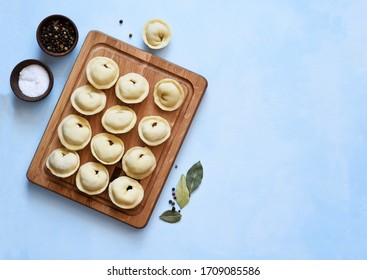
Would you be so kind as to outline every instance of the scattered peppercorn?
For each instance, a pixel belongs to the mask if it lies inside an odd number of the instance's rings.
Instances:
[[[178,165],[175,165],[176,170],[178,167]]]
[[[66,20],[67,21],[59,20],[51,20],[42,27],[40,35],[42,44],[44,45],[46,49],[55,53],[62,53],[67,51],[72,48],[75,43],[76,36],[76,32],[70,21]]]
[[[123,22],[122,18],[121,20],[120,18],[119,23],[122,24]]]
[[[175,188],[172,188],[173,193],[175,190]]]
[[[172,211],[175,211],[177,209],[174,207],[172,207]]]
[[[129,35],[129,39],[130,38],[133,36],[131,32]]]

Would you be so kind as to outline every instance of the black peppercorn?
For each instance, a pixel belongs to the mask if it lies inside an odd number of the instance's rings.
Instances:
[[[129,35],[129,39],[130,38],[133,36],[131,32]]]
[[[122,24],[123,22],[122,18],[121,20],[120,18],[119,23]]]
[[[52,51],[56,53],[60,53],[65,52],[72,48],[75,42],[76,31],[72,25],[68,20],[51,20],[46,22],[44,26],[42,27],[40,36],[42,44],[44,45],[47,50]]]
[[[175,211],[177,209],[174,207],[172,207],[172,211]]]

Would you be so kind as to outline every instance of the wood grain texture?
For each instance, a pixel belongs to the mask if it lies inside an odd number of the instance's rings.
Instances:
[[[147,224],[177,155],[207,87],[207,82],[205,78],[197,74],[109,36],[98,31],[91,31],[87,36],[53,113],[27,172],[27,178],[32,182],[40,186],[55,192],[130,225],[137,228],[142,228]],[[83,116],[90,122],[92,129],[92,136],[105,131],[101,123],[101,118],[106,109],[118,104],[125,105],[133,109],[137,115],[137,123],[131,131],[125,134],[118,134],[125,144],[125,151],[134,146],[146,146],[140,139],[137,131],[139,122],[143,117],[151,115],[158,115],[166,119],[171,124],[171,136],[167,141],[156,147],[149,147],[155,155],[157,162],[157,166],[152,174],[140,182],[144,189],[145,193],[143,201],[134,209],[126,210],[118,208],[109,199],[107,190],[101,194],[93,196],[80,192],[75,185],[76,174],[64,179],[53,176],[45,166],[46,159],[51,152],[62,145],[57,136],[57,127],[64,117],[70,114],[80,115],[72,106],[70,102],[70,96],[75,89],[88,83],[85,72],[88,61],[95,56],[104,56],[114,59],[119,66],[121,76],[128,73],[133,72],[143,75],[149,82],[150,88],[148,97],[141,104],[123,104],[115,95],[114,87],[105,91],[107,98],[106,108],[101,112],[92,116]],[[166,112],[162,110],[154,103],[153,96],[154,85],[163,78],[171,78],[177,80],[185,91],[185,100],[180,108],[172,112]],[[110,181],[125,174],[122,170],[121,161],[111,166],[106,166],[110,175]],[[97,161],[92,155],[89,145],[82,150],[78,151],[81,161],[80,165],[90,161]]]

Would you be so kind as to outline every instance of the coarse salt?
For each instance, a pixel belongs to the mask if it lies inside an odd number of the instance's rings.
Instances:
[[[50,81],[49,76],[46,70],[41,66],[36,64],[32,64],[27,66],[20,71],[19,76],[19,80],[18,84],[20,89],[23,93],[29,97],[37,97],[45,93],[49,85]]]

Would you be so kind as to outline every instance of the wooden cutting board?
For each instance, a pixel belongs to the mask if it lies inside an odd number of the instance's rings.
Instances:
[[[98,31],[91,31],[87,36],[68,79],[27,172],[27,179],[36,184],[128,224],[137,228],[142,228],[147,224],[177,155],[207,87],[207,82],[205,78],[197,74],[109,36]],[[121,76],[130,72],[134,72],[140,74],[146,78],[150,85],[149,95],[142,103],[130,105],[124,104],[115,96],[114,87],[105,91],[107,98],[106,108],[101,112],[92,116],[83,116],[90,122],[92,129],[92,136],[102,132],[106,132],[101,124],[101,118],[106,109],[118,104],[125,105],[133,109],[137,115],[137,122],[133,130],[125,134],[119,134],[125,145],[125,151],[134,146],[147,146],[140,140],[137,129],[139,121],[145,116],[158,115],[166,119],[171,124],[171,136],[167,141],[157,147],[149,147],[157,159],[157,166],[152,174],[140,182],[144,189],[145,193],[143,200],[136,208],[128,210],[121,209],[111,202],[107,190],[98,195],[91,196],[79,191],[75,184],[76,173],[70,177],[63,179],[56,177],[44,166],[48,156],[53,150],[62,146],[57,134],[57,128],[62,119],[70,114],[81,115],[71,106],[70,97],[75,89],[88,83],[85,72],[87,63],[95,56],[105,56],[113,59],[119,66]],[[186,96],[184,102],[180,108],[172,112],[166,112],[162,110],[154,103],[153,96],[154,85],[163,78],[171,78],[176,80],[181,84]],[[120,176],[125,175],[120,162],[111,166],[106,166],[109,172],[111,181]],[[90,161],[98,161],[91,155],[90,144],[82,150],[78,151],[81,160],[80,165]]]

